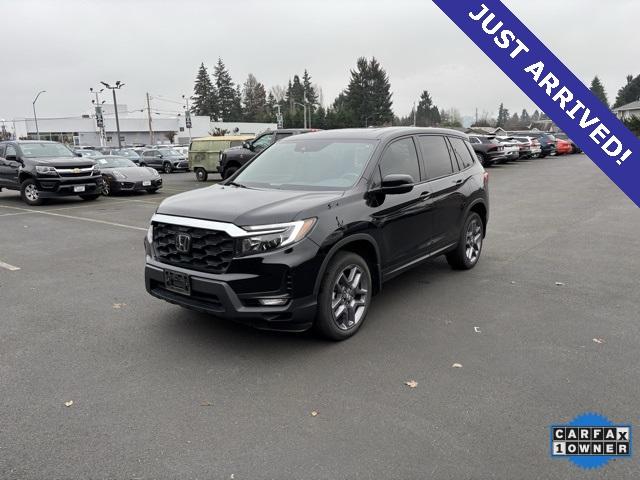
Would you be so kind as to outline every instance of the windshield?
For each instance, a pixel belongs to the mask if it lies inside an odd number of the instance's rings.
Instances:
[[[180,153],[175,151],[176,150],[162,148],[164,149],[158,149],[158,150],[163,156],[168,157],[174,157],[181,156],[181,154]]]
[[[295,190],[344,190],[353,186],[360,178],[378,142],[362,140],[322,140],[302,139],[302,140],[277,143],[266,150],[251,163],[234,179],[234,183],[248,186]]]
[[[104,168],[127,168],[137,166],[130,160],[125,158],[117,157],[104,157],[96,160],[99,167]]]
[[[56,143],[24,143],[19,145],[22,153],[25,157],[33,157],[37,158],[42,157],[77,157],[74,153],[62,144]]]
[[[126,157],[138,159],[140,157],[135,151],[131,150],[126,150],[122,149],[124,150],[113,150],[112,153],[114,155],[126,156]]]

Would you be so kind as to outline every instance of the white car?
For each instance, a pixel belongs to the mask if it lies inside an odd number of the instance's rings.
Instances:
[[[520,146],[519,142],[513,141],[513,137],[496,137],[499,142],[504,146],[504,152],[507,161],[516,160],[520,157]]]
[[[514,140],[520,142],[521,146],[520,150],[521,158],[538,158],[542,150],[541,149],[540,143],[536,138],[532,137],[513,137]]]

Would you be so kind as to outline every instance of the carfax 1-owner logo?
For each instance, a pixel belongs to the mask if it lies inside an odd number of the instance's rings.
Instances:
[[[556,458],[567,458],[579,467],[590,469],[603,467],[611,460],[617,458],[629,458],[632,454],[632,429],[630,424],[615,424],[606,417],[596,413],[586,413],[576,417],[566,425],[551,425],[550,430],[550,441],[551,457]]]

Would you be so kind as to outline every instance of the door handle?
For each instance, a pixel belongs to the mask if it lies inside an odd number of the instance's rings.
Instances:
[[[425,197],[429,196],[431,192],[427,191],[423,191],[422,193],[421,191],[420,197]]]
[[[457,179],[459,180],[455,180],[453,183],[457,185],[462,183],[464,181],[461,179]]]

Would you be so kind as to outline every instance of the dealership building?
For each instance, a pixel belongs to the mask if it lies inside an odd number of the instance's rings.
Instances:
[[[254,135],[268,129],[277,129],[277,123],[214,122],[207,116],[191,116],[191,129],[187,128],[184,115],[152,117],[150,122],[148,117],[141,111],[129,113],[126,105],[118,105],[120,137],[122,145],[166,144],[171,143],[188,144],[191,138],[206,136],[221,130],[231,133]],[[105,105],[103,118],[104,122],[104,135],[98,125],[95,115],[83,115],[79,117],[53,118],[37,118],[37,125],[33,118],[24,119],[27,138],[32,139],[52,140],[72,145],[107,146],[118,146],[117,129],[113,106]]]

